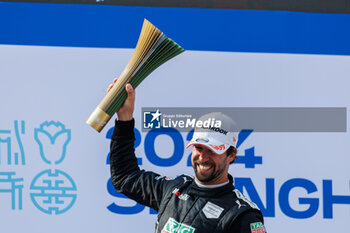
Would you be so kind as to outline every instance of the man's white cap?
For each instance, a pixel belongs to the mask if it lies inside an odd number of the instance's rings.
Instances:
[[[221,154],[225,152],[231,146],[236,147],[237,142],[238,138],[238,132],[236,124],[231,118],[224,114],[220,112],[215,112],[204,115],[197,120],[205,123],[201,126],[196,127],[193,137],[185,149],[193,145],[200,145],[204,146],[208,148],[217,154]],[[221,123],[219,127],[220,121]]]

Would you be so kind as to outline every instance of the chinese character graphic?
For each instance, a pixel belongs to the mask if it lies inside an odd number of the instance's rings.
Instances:
[[[8,165],[25,165],[25,155],[23,146],[21,138],[22,137],[20,136],[25,134],[25,122],[23,121],[20,122],[21,124],[16,120],[15,122],[14,120],[14,129],[13,131],[9,130],[4,130],[0,129],[0,165],[4,164],[7,162]],[[13,147],[14,147],[14,141],[16,141],[20,152],[16,152]]]
[[[22,211],[22,200],[23,178],[15,178],[16,173],[14,172],[0,172],[0,194],[3,193],[9,193],[11,198],[11,206],[12,210],[16,210],[16,204],[17,202],[18,209]]]

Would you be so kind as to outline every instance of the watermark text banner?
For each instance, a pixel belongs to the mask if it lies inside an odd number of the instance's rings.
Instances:
[[[179,107],[175,108],[165,107],[144,107],[142,110],[142,125],[141,127],[143,131],[148,131],[155,128],[175,128],[180,131],[191,131],[196,125],[196,121],[202,116],[208,113],[215,112],[221,112],[232,118],[237,124],[238,130],[247,129],[252,129],[256,132],[347,132],[347,126],[346,115],[347,109],[344,107],[258,107],[239,107],[213,108],[185,107],[183,108]],[[215,119],[210,119],[209,123],[215,123]]]

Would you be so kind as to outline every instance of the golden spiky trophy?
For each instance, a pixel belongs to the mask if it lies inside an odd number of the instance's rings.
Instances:
[[[143,25],[139,39],[134,52],[129,62],[115,84],[92,113],[86,122],[97,131],[100,132],[117,110],[121,107],[125,100],[127,95],[125,88],[125,84],[130,83],[135,88],[152,72],[158,67],[167,61],[176,56],[184,51],[184,49],[165,35],[157,28],[145,19]]]

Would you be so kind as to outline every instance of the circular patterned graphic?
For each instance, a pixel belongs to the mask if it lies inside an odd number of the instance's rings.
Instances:
[[[75,202],[77,195],[76,193],[77,189],[75,184],[73,180],[69,175],[62,171],[58,170],[44,170],[35,177],[32,182],[30,187],[31,191],[30,195],[33,203],[39,210],[47,214],[61,214],[65,212],[71,208]]]

